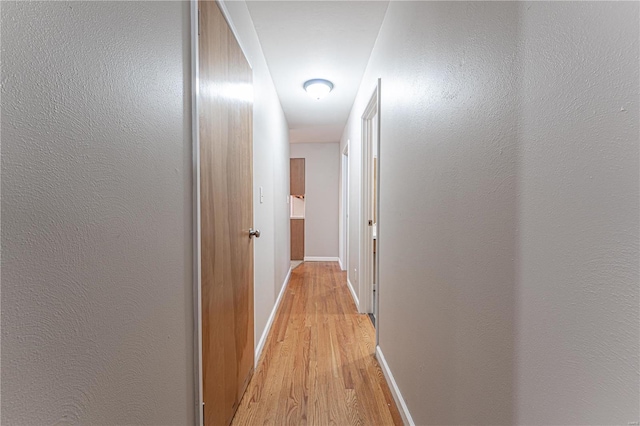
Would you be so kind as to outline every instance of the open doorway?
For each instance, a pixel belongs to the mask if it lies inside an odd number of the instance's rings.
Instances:
[[[380,79],[364,112],[362,118],[362,201],[361,258],[360,291],[362,303],[361,311],[369,314],[377,333],[379,318],[378,308],[379,304],[379,254],[380,250],[379,237],[380,233],[379,214],[379,190],[380,140],[379,136],[380,122]]]

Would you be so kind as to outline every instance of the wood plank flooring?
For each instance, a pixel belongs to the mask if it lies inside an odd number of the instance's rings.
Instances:
[[[346,284],[346,272],[340,271],[338,264],[333,262],[307,262],[295,269],[278,311],[259,364],[236,413],[232,425],[402,425],[402,420],[374,354],[375,350],[375,330],[366,315],[358,314]]]

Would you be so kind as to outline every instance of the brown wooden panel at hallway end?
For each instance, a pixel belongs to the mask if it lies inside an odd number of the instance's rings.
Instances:
[[[291,260],[304,260],[305,229],[305,219],[290,219],[291,250]]]
[[[305,195],[305,158],[290,158],[290,195]]]

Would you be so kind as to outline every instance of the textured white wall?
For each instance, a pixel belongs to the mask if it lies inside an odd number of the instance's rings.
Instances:
[[[290,145],[290,158],[305,158],[305,257],[338,257],[339,252],[338,235],[338,205],[340,156],[338,143],[298,143]]]
[[[290,243],[290,221],[289,217],[290,213],[287,201],[290,192],[289,161],[290,154],[289,149],[288,133],[284,133],[288,135],[280,139],[276,149],[274,157],[275,187],[274,191],[275,205],[275,233],[276,237],[275,250],[275,285],[274,294],[277,295],[280,291],[291,266]]]
[[[287,199],[289,192],[289,137],[288,127],[247,6],[244,1],[233,0],[224,2],[225,9],[245,54],[253,69],[254,89],[253,175],[254,185],[254,227],[261,231],[261,237],[255,240],[254,297],[255,317],[255,342],[258,344],[290,266],[290,240],[289,213]],[[263,190],[264,202],[260,202],[260,186]]]
[[[380,345],[417,424],[621,424],[639,421],[638,210],[639,206],[638,121],[638,4],[594,2],[391,2],[342,140],[351,139],[351,260],[356,260],[359,216],[355,215],[360,184],[360,118],[378,77],[382,77],[380,261]]]
[[[188,2],[2,2],[2,344],[2,424],[186,424],[194,422],[191,155],[189,8]]]
[[[277,122],[273,122],[270,124],[278,123],[279,133],[280,137],[271,139],[274,149],[274,191],[275,225],[274,232],[276,237],[275,242],[275,282],[274,295],[278,296],[291,266],[290,243],[290,213],[288,200],[290,195],[290,150],[288,126],[280,107],[281,120]]]
[[[626,424],[640,421],[640,388],[639,361],[640,351],[639,282],[639,96],[639,4],[635,2],[610,4],[601,2],[540,4],[535,2],[520,8],[519,67],[521,73],[519,126],[519,248],[518,252],[516,368],[517,422],[521,424]]]

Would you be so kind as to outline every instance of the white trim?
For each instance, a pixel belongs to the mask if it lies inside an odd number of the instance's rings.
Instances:
[[[309,257],[305,256],[304,259],[305,263],[306,261],[315,262],[338,262],[340,258],[336,257],[319,257],[311,256]]]
[[[258,367],[259,360],[268,336],[272,325],[274,321],[276,313],[280,304],[291,277],[292,270],[290,267],[285,278],[282,286],[278,296],[276,300],[261,337],[256,347],[255,352],[254,367]]]
[[[342,262],[340,258],[338,258],[338,261],[340,269],[343,271],[345,270],[342,264]]]
[[[376,357],[381,367],[381,369],[386,379],[393,397],[395,401],[405,425],[415,426],[415,424],[403,397],[383,354],[380,346],[376,346]]]
[[[363,298],[359,307],[359,313],[374,313],[373,300],[373,229],[368,222],[372,220],[370,208],[373,201],[371,195],[373,172],[371,159],[373,148],[373,118],[377,116],[379,109],[378,95],[380,90],[377,84],[361,117],[361,136],[362,140],[361,165],[361,186],[360,209],[360,239],[359,243],[360,249],[359,266],[360,270],[358,279],[359,285],[359,295]],[[379,132],[374,136],[379,137]]]
[[[379,307],[381,291],[380,290],[381,285],[380,272],[381,246],[381,240],[380,236],[381,222],[380,210],[381,202],[380,192],[381,184],[381,109],[381,78],[377,78],[377,83],[377,164],[376,187],[376,196],[377,202],[375,207],[376,211],[377,224],[376,225],[376,251],[377,261],[375,265],[375,276],[377,277],[376,290],[376,296],[374,306],[374,311],[376,327],[375,326],[376,336],[376,346],[380,342],[379,338],[380,328],[380,312]]]
[[[198,20],[199,16],[197,0],[190,0],[191,74],[191,101],[192,173],[193,221],[193,271],[194,335],[194,367],[195,389],[195,424],[203,426],[203,399],[202,334],[202,321],[201,308],[202,304],[201,281],[201,229],[200,206],[200,151],[199,128],[199,104],[198,100],[199,90],[199,59]]]
[[[359,305],[359,300],[355,293],[355,292],[349,278],[347,278],[347,283],[348,289],[349,289],[356,306],[357,309]]]

